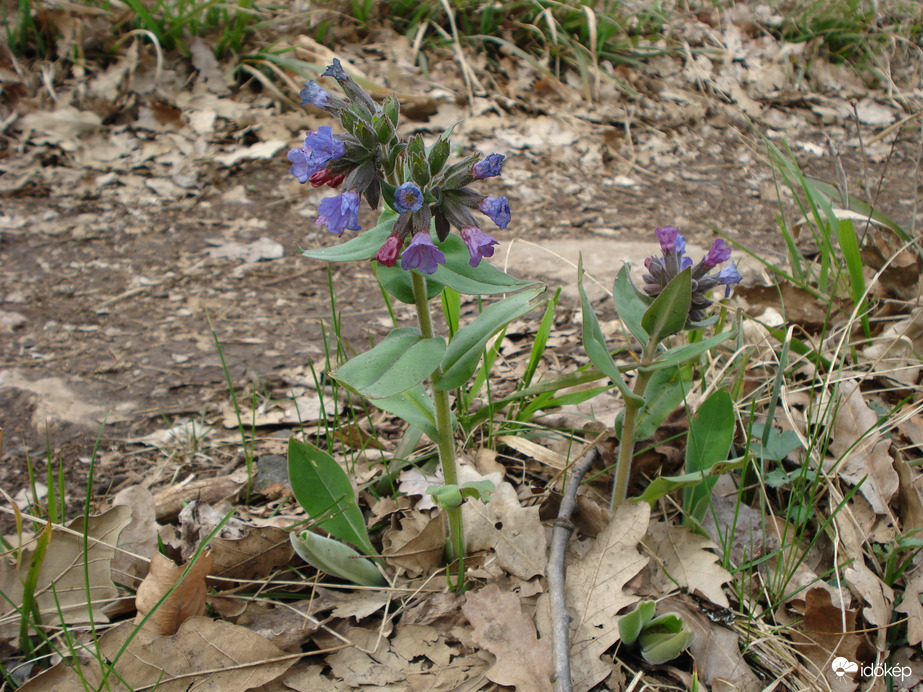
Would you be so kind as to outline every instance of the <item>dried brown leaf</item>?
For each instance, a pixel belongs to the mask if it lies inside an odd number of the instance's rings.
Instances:
[[[35,593],[37,604],[44,621],[52,621],[73,624],[90,622],[90,616],[97,624],[109,621],[101,608],[118,597],[118,591],[112,581],[111,565],[119,535],[130,520],[131,510],[125,506],[118,506],[99,515],[90,517],[85,532],[82,516],[67,524],[68,531],[53,525],[50,540],[39,572]],[[23,604],[23,583],[34,554],[35,537],[13,552],[16,557],[15,561],[0,560],[0,593],[5,594],[0,604],[0,637],[14,637],[18,632],[20,618],[14,607]],[[85,582],[84,550],[84,532],[87,538],[87,551],[89,587]],[[92,614],[88,603],[92,603]]]
[[[135,622],[140,623],[144,617],[156,607],[156,612],[144,623],[143,627],[163,636],[174,635],[186,619],[203,615],[205,611],[206,591],[205,579],[213,563],[211,552],[202,554],[186,573],[187,564],[177,565],[170,559],[159,553],[155,554],[151,561],[149,574],[139,586],[136,597],[136,605],[138,612]],[[180,582],[170,595],[157,607],[158,602],[176,583]]]
[[[594,545],[579,561],[569,567],[565,587],[568,606],[574,617],[571,634],[571,661],[574,690],[585,692],[609,675],[611,667],[599,658],[620,639],[617,623],[619,611],[636,602],[639,597],[624,591],[624,586],[640,572],[649,560],[638,552],[637,546],[646,535],[650,516],[650,506],[646,503],[625,502],[617,510],[609,526],[597,537]]]
[[[732,575],[718,564],[718,556],[713,552],[717,547],[711,540],[693,532],[685,526],[673,526],[660,521],[651,523],[648,534],[651,539],[651,548],[662,559],[655,573],[655,581],[664,592],[672,590],[676,583],[709,599],[712,603],[726,608],[730,605],[721,586],[732,579]]]
[[[114,665],[115,670],[132,690],[156,689],[160,692],[185,692],[189,689],[222,691],[227,690],[245,690],[265,684],[281,675],[295,662],[297,655],[285,656],[282,651],[262,637],[242,627],[202,617],[196,617],[185,621],[176,635],[165,637],[145,629],[140,630]],[[41,692],[52,689],[58,692],[85,692],[86,685],[68,664],[59,664],[20,688],[26,692]],[[99,637],[99,655],[113,661],[135,628],[131,623],[124,623]],[[101,675],[95,660],[88,657],[82,664],[80,674],[93,689],[100,685]],[[114,689],[114,675],[108,679]]]
[[[473,636],[477,643],[496,657],[496,662],[486,673],[488,679],[500,685],[513,686],[524,692],[552,692],[551,678],[553,673],[550,640],[537,638],[533,622],[522,613],[519,598],[512,593],[502,592],[496,584],[491,584],[486,587],[468,595],[462,610],[474,629]]]
[[[839,404],[833,423],[833,439],[828,449],[840,462],[838,469],[839,477],[853,485],[863,482],[859,491],[866,498],[878,514],[890,514],[889,503],[898,489],[899,479],[889,452],[890,443],[878,430],[878,416],[865,402],[857,381],[841,382]]]
[[[446,529],[444,513],[440,512],[435,518],[430,518],[427,513],[413,511],[401,520],[401,530],[388,529],[383,538],[383,554],[389,563],[404,568],[410,574],[415,576],[435,570],[444,562],[443,557],[445,549]]]

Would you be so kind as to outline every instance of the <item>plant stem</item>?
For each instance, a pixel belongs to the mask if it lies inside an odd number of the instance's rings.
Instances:
[[[625,414],[621,434],[619,438],[619,450],[616,465],[616,472],[610,506],[613,512],[626,498],[632,463],[638,413],[643,405],[626,399],[625,406]],[[643,399],[652,372],[645,369],[654,362],[657,351],[658,342],[650,339],[643,349],[637,377],[632,390],[634,394]]]
[[[452,427],[450,406],[448,392],[436,387],[442,376],[441,368],[437,368],[430,377],[435,413],[435,422],[438,435],[437,446],[445,485],[459,485],[455,460],[454,432]],[[462,591],[464,584],[464,570],[465,547],[461,506],[452,508],[446,508],[449,526],[449,537],[448,550],[449,558],[457,560],[456,582],[453,587],[455,591]],[[418,271],[410,271],[418,321],[423,338],[429,339],[434,336],[424,277]]]

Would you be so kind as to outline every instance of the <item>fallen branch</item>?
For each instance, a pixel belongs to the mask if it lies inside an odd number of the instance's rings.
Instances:
[[[569,617],[566,607],[565,584],[565,556],[567,544],[575,528],[570,518],[576,507],[576,494],[582,478],[600,454],[595,444],[572,471],[567,483],[557,517],[554,523],[549,558],[546,569],[549,586],[552,633],[552,647],[555,675],[553,681],[555,692],[572,692],[569,649]]]

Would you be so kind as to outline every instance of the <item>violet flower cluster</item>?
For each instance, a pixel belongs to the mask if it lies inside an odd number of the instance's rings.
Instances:
[[[647,258],[644,263],[647,273],[642,276],[645,282],[642,291],[651,298],[656,297],[674,277],[691,266],[692,298],[687,325],[693,326],[705,319],[705,311],[712,303],[706,295],[709,291],[719,285],[725,285],[725,296],[729,295],[731,285],[739,283],[742,278],[733,262],[714,274],[708,273],[714,268],[730,259],[732,249],[725,245],[723,240],[717,239],[703,259],[693,267],[693,260],[685,255],[686,241],[674,226],[666,226],[655,231],[658,238],[663,256]]]
[[[443,242],[454,227],[467,247],[472,268],[478,266],[482,258],[492,256],[498,241],[482,230],[472,211],[480,212],[504,230],[512,219],[507,197],[491,197],[480,194],[468,187],[471,183],[500,175],[504,156],[494,153],[482,159],[476,154],[448,166],[451,148],[448,130],[428,149],[418,134],[403,142],[398,136],[399,103],[392,94],[380,105],[344,71],[339,60],[335,59],[322,76],[331,77],[339,83],[345,99],[333,95],[311,80],[300,93],[302,105],[312,104],[338,117],[345,133],[333,133],[329,125],[307,132],[303,145],[288,152],[291,173],[301,183],[343,189],[339,195],[325,198],[319,203],[316,224],[326,226],[331,233],[342,235],[345,230],[361,230],[358,213],[362,196],[374,210],[382,198],[399,215],[390,234],[374,258],[390,268],[400,259],[402,269],[431,274],[447,260],[430,234],[431,224],[435,229],[437,242]]]

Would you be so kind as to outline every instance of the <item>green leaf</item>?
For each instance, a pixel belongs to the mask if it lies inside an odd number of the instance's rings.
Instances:
[[[691,304],[691,268],[687,268],[672,279],[646,310],[641,320],[641,327],[650,335],[650,339],[658,343],[668,337],[681,331],[686,324]]]
[[[426,488],[426,493],[430,495],[437,504],[444,509],[452,509],[460,507],[463,501],[462,495],[458,485],[452,484],[441,486],[431,486]]]
[[[691,379],[691,372],[687,369],[671,368],[658,370],[651,376],[644,396],[645,404],[639,412],[635,436],[635,440],[644,440],[653,436],[656,431],[667,417],[682,404],[689,389],[688,383]]]
[[[496,268],[486,261],[481,261],[476,268],[469,265],[470,255],[464,242],[457,235],[453,234],[438,246],[446,258],[446,263],[438,268],[431,278],[442,284],[450,287],[462,294],[473,295],[488,295],[515,292],[535,285],[537,282],[517,279]]]
[[[494,492],[496,488],[493,482],[489,480],[483,480],[481,481],[472,481],[464,483],[460,488],[460,492],[464,498],[472,498],[482,500],[486,502],[489,498],[490,494]]]
[[[796,450],[803,447],[802,443],[797,433],[791,430],[781,431],[774,427],[770,427],[764,448],[762,441],[763,436],[767,434],[764,423],[754,423],[751,432],[750,448],[754,455],[766,460],[780,461]]]
[[[425,340],[416,328],[403,327],[393,330],[385,339],[373,348],[342,365],[333,375],[337,381],[355,393],[373,400],[388,398],[407,390],[424,381],[438,366],[446,349],[445,341],[440,337]]]
[[[632,283],[630,275],[630,265],[626,263],[620,270],[613,285],[613,299],[620,319],[634,336],[644,345],[648,340],[648,334],[642,326],[642,318],[648,307],[637,294],[637,290]]]
[[[642,630],[651,620],[654,614],[656,606],[655,601],[644,600],[637,603],[634,609],[620,618],[618,624],[620,639],[626,646],[632,646],[637,640]]]
[[[675,476],[659,476],[653,480],[636,501],[646,501],[653,505],[659,499],[679,489],[697,485],[703,481],[703,472],[696,472]],[[747,463],[747,457],[739,457],[726,462],[714,464],[704,475],[705,480],[716,477],[728,472],[742,468]]]
[[[300,441],[293,436],[289,438],[288,455],[288,468],[290,484],[295,498],[311,518],[329,517],[320,521],[320,526],[332,536],[352,544],[367,555],[377,554],[369,539],[364,519],[357,505],[353,489],[345,470],[328,454],[308,443]]]
[[[704,401],[690,420],[686,451],[686,472],[705,474],[715,463],[727,460],[733,439],[736,423],[733,404],[730,394],[724,390],[718,390]],[[703,479],[700,485],[684,489],[684,511],[700,521],[706,508],[707,499],[718,477]]]
[[[313,567],[330,575],[363,586],[383,586],[387,582],[372,560],[366,559],[352,548],[336,540],[318,535],[310,531],[290,534],[290,542],[296,553]]]
[[[534,309],[539,303],[537,299],[545,292],[546,286],[539,286],[506,298],[485,308],[477,318],[457,332],[450,341],[441,363],[442,377],[436,385],[439,390],[450,390],[461,386],[471,378],[483,353],[486,344],[492,335],[511,322]]]
[[[698,342],[675,347],[665,351],[658,356],[656,362],[642,369],[649,372],[660,369],[679,365],[699,357],[703,353],[720,344],[735,334],[735,330],[729,330]]]
[[[398,263],[391,267],[375,262],[375,271],[379,281],[389,295],[406,304],[415,304],[415,299],[413,293],[412,280],[410,272],[403,270]],[[426,286],[427,300],[432,300],[444,290],[445,286],[424,275]]]
[[[374,403],[377,408],[397,416],[421,430],[433,440],[439,440],[439,434],[436,427],[433,401],[425,392],[421,384],[394,396],[383,399],[377,399]],[[453,414],[453,429],[455,421]]]
[[[653,618],[641,633],[639,639],[642,657],[650,663],[660,665],[676,658],[695,640],[695,633],[685,625],[681,616],[673,611]]]
[[[387,208],[381,215],[377,225],[344,243],[324,248],[320,248],[301,251],[303,256],[324,261],[341,262],[373,259],[391,231],[398,214]]]
[[[625,399],[639,405],[643,404],[643,399],[635,394],[630,390],[610,354],[596,316],[591,307],[582,283],[582,260],[578,273],[578,288],[581,300],[583,328],[583,346],[594,365],[613,382]]]

